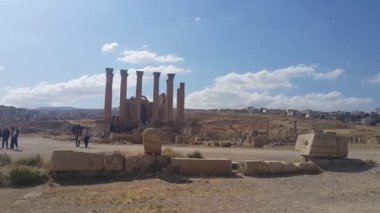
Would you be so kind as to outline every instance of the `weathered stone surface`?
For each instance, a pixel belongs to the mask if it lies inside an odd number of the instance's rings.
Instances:
[[[183,175],[199,176],[203,175],[210,176],[222,176],[231,175],[232,171],[232,164],[231,160],[227,159],[205,159],[185,158],[171,158],[171,168],[173,173]]]
[[[264,175],[269,173],[269,167],[267,163],[263,161],[259,160],[251,160],[247,161],[243,161],[239,163],[239,172],[240,172],[247,176]]]
[[[318,167],[315,163],[311,162],[295,162],[294,165],[298,168],[299,172],[306,173],[319,173],[320,171]]]
[[[67,151],[54,151],[51,158],[51,166],[50,170],[53,171],[100,171],[104,169],[104,154],[92,153],[81,152]]]
[[[314,133],[308,133],[310,134],[306,134],[298,135],[295,147],[296,152],[297,151],[302,151],[300,150],[305,149],[308,144],[312,141],[314,137]]]
[[[269,170],[269,174],[278,174],[282,173],[282,165],[280,161],[265,161],[265,162],[268,166]]]
[[[124,169],[124,157],[122,154],[118,153],[108,153],[105,155],[104,162],[104,167],[106,171],[123,171]]]
[[[161,147],[163,143],[171,143],[172,137],[171,139],[171,134],[168,133],[168,130],[163,129],[159,128],[147,128],[149,129],[145,129],[142,135],[142,138],[144,146],[145,154],[153,154],[160,155],[161,153]]]
[[[283,161],[281,162],[282,168],[282,173],[286,174],[295,173],[299,172],[299,168],[294,165],[293,163],[285,161]]]
[[[295,149],[300,151],[300,155],[307,157],[324,158],[343,158],[347,157],[348,151],[347,142],[345,138],[338,136],[334,133],[328,133],[324,134],[318,131],[311,133],[298,136],[296,144]]]
[[[142,142],[142,137],[140,132],[135,132],[132,134],[131,141],[133,144],[141,144]]]
[[[125,157],[125,166],[124,171],[129,174],[138,174],[151,173],[160,172],[165,168],[169,166],[170,162],[170,157],[161,155],[154,156],[152,155],[142,155],[138,156],[135,156]]]

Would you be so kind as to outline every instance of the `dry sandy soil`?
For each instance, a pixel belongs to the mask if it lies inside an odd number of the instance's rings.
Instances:
[[[173,178],[157,177],[111,182],[89,181],[63,182],[34,187],[18,189],[6,188],[0,189],[0,212],[4,213],[31,212],[379,212],[380,206],[380,167],[375,167],[368,169],[352,167],[339,170],[325,171],[318,175],[302,175],[271,177],[246,177],[239,175],[229,178],[191,178],[179,177]],[[15,158],[40,154],[45,158],[49,158],[53,150],[76,150],[94,152],[118,150],[128,154],[143,153],[142,145],[104,145],[90,144],[90,149],[80,148],[75,148],[73,142],[63,141],[56,141],[44,138],[20,138],[21,152],[0,149],[0,153],[8,153]],[[233,160],[253,159],[293,160],[299,157],[296,152],[287,147],[258,149],[238,148],[222,148],[196,147],[171,147],[175,150],[184,153],[199,150],[207,157],[218,157],[229,158]],[[351,146],[349,157],[375,161],[380,163],[380,148],[375,146]]]

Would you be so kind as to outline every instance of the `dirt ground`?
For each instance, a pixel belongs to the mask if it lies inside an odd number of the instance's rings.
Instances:
[[[380,208],[380,167],[375,167],[370,169],[351,168],[338,171],[326,171],[317,175],[302,175],[271,177],[246,177],[239,175],[229,178],[216,178],[154,177],[114,182],[108,182],[92,181],[62,182],[21,189],[7,188],[0,189],[0,212],[4,213],[31,212],[378,212]],[[90,149],[80,148],[75,148],[74,142],[63,141],[34,137],[20,138],[21,151],[0,150],[0,153],[8,153],[15,158],[40,154],[48,160],[53,150],[76,150],[92,152],[111,151],[117,150],[129,154],[141,154],[144,148],[140,145],[118,145],[90,144]],[[298,158],[298,153],[289,147],[268,147],[263,149],[243,148],[179,147],[170,146],[176,151],[186,153],[196,150],[200,150],[204,156],[228,158],[233,160],[254,159],[293,160]],[[349,157],[380,162],[380,147],[364,145],[350,147]]]

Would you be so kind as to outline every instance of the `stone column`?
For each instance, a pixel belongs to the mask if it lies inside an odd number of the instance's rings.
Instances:
[[[176,74],[167,74],[168,78],[167,83],[167,93],[166,95],[167,99],[166,104],[167,102],[166,113],[166,122],[169,123],[173,121],[172,119],[173,109],[173,83],[175,75]]]
[[[152,116],[152,120],[155,121],[159,120],[159,84],[160,72],[155,72],[153,73],[154,77],[154,81],[153,94],[153,99]]]
[[[181,81],[180,86],[177,92],[180,94],[178,95],[177,96],[177,120],[179,124],[183,122],[184,121],[184,117],[185,99],[185,83]]]
[[[126,113],[126,107],[127,89],[127,83],[128,71],[126,70],[120,70],[121,79],[120,88],[120,107],[119,120],[122,121],[126,121],[127,117]]]
[[[104,113],[105,131],[105,136],[108,136],[110,132],[110,128],[112,117],[112,93],[113,75],[113,68],[106,68],[106,77],[105,96]]]
[[[141,117],[141,106],[142,88],[142,83],[143,71],[136,71],[137,76],[136,93],[136,97],[135,104],[136,102],[135,109],[135,113],[134,117],[136,122],[140,123]]]

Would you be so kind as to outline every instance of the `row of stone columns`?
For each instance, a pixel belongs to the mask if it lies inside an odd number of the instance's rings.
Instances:
[[[112,116],[112,90],[113,76],[114,76],[112,68],[106,68],[106,80],[105,97],[104,114],[104,118],[106,125],[106,131],[110,132],[109,131],[109,126],[111,122]],[[168,74],[166,94],[165,109],[165,115],[164,120],[167,124],[173,121],[173,92],[174,80],[175,74]],[[122,121],[126,121],[128,117],[126,109],[127,107],[127,86],[128,70],[121,70],[120,73],[121,77],[120,92],[120,112],[119,119]],[[141,111],[142,85],[143,71],[136,71],[137,78],[136,89],[135,104],[132,108],[134,113],[130,119],[139,123],[141,120]],[[159,115],[159,84],[160,72],[153,72],[154,79],[153,94],[152,121],[156,121],[160,120]],[[180,87],[177,91],[177,122],[182,122],[184,118],[184,98],[185,94],[184,88],[185,84],[181,81]]]

